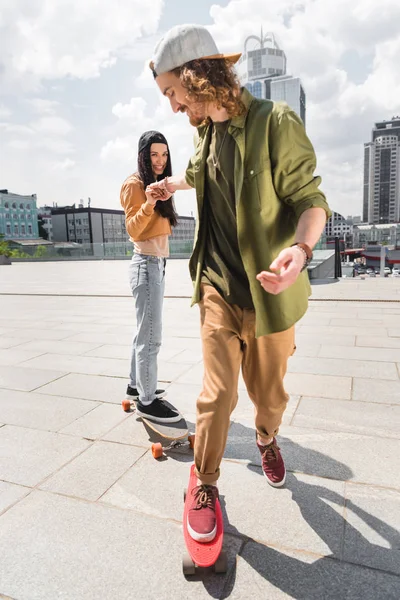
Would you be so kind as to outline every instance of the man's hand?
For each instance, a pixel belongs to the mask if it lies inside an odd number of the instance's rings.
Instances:
[[[145,191],[146,199],[148,203],[154,206],[158,200],[165,201],[169,199],[172,195],[165,191],[165,189],[158,187],[154,187],[153,188],[154,184],[148,185]]]
[[[288,288],[295,282],[304,265],[305,259],[303,251],[298,247],[294,246],[281,251],[277,258],[273,261],[269,267],[270,271],[263,271],[257,275],[257,280],[259,281],[266,292],[276,295]]]
[[[171,188],[174,188],[168,181],[168,176],[162,180],[157,181],[149,185],[146,191],[151,190],[158,193],[160,197],[157,199],[164,200],[168,200],[176,190]]]

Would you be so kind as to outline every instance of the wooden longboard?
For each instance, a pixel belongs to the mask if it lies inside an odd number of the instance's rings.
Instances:
[[[216,572],[226,572],[227,568],[226,554],[222,552],[223,538],[223,518],[219,500],[216,501],[216,518],[217,530],[215,538],[210,542],[202,543],[198,542],[191,537],[188,531],[187,524],[188,513],[192,498],[192,491],[197,485],[197,478],[194,471],[195,467],[192,464],[190,473],[189,484],[187,489],[184,508],[183,523],[184,538],[190,560],[187,556],[183,558],[183,573],[186,575],[194,575],[196,567],[207,567],[214,566]]]
[[[179,421],[175,423],[167,423],[165,424],[152,421],[142,416],[137,415],[143,422],[145,426],[149,428],[158,435],[163,438],[170,440],[178,440],[184,438],[188,435],[188,429],[187,424],[184,418]]]

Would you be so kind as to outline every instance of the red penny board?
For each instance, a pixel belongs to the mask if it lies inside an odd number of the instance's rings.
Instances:
[[[194,563],[200,567],[209,567],[215,564],[221,552],[223,541],[223,518],[219,500],[216,501],[216,518],[217,530],[215,538],[211,542],[201,543],[194,540],[190,535],[187,529],[187,518],[192,496],[191,492],[197,485],[197,478],[194,469],[194,464],[191,468],[188,488],[184,507],[183,524],[184,538],[187,549]]]

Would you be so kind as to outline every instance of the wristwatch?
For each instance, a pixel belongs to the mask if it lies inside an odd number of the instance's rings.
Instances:
[[[311,249],[307,244],[303,243],[296,242],[291,246],[296,246],[303,252],[304,256],[304,264],[301,270],[302,271],[306,269],[310,263],[313,257],[313,254]]]

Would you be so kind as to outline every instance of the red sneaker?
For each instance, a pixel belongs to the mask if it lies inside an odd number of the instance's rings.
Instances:
[[[257,445],[261,454],[263,471],[270,485],[274,487],[280,487],[284,485],[286,474],[285,465],[275,438],[274,437],[271,443],[265,446],[260,443],[257,437]]]
[[[205,543],[213,540],[216,534],[217,529],[216,520],[215,507],[218,496],[218,487],[209,485],[202,485],[193,488],[191,503],[189,506],[187,526],[190,536],[196,541]]]

